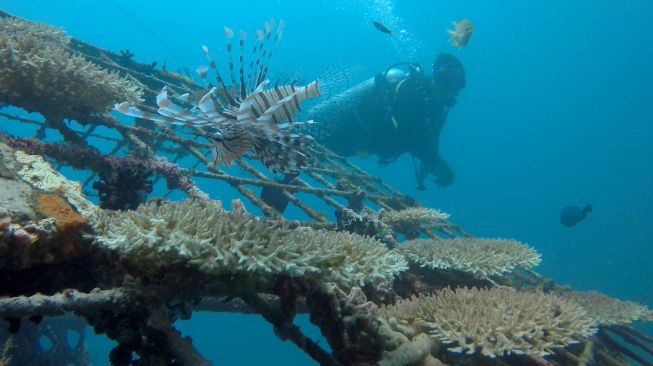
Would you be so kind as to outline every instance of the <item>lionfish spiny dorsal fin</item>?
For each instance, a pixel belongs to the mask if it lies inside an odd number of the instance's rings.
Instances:
[[[285,24],[283,20],[280,20],[275,35],[273,48],[268,52],[268,59],[264,67],[261,77],[263,79],[267,79],[269,64],[274,52],[277,49],[282,36],[283,31]],[[274,24],[274,19],[272,19],[272,23]],[[271,37],[268,35],[268,39]]]
[[[226,99],[228,103],[234,106],[238,105],[237,103],[231,95],[225,85],[223,79],[220,74],[217,68],[215,61],[210,56],[208,47],[202,44],[202,49],[208,62],[209,62],[209,66],[213,71],[216,77],[217,85],[221,87],[221,91],[223,95]]]
[[[240,83],[239,86],[240,96],[241,100],[245,98],[247,94],[244,78],[244,46],[245,40],[247,36],[247,33],[241,30],[240,32],[239,47],[240,52],[239,59],[239,79]]]
[[[204,80],[206,77],[207,76],[209,67],[205,65],[201,65],[197,67],[196,72],[200,78],[200,79]]]
[[[235,87],[236,83],[236,79],[235,79],[233,59],[232,52],[232,40],[234,33],[232,29],[226,26],[225,25],[224,30],[226,41],[226,47],[228,58],[228,63],[230,75],[231,83],[231,87]]]
[[[269,51],[266,46],[269,42],[272,32],[272,27],[271,23],[275,22],[272,18],[271,22],[265,22],[263,32],[264,37],[261,43],[261,53],[257,62],[257,75],[254,83],[256,85],[261,84],[259,83],[266,78],[262,77],[264,69],[264,62]]]
[[[251,92],[255,87],[255,82],[253,79],[255,67],[255,64],[257,68],[260,63],[260,58],[256,57],[258,53],[263,46],[264,32],[257,28],[256,33],[256,40],[253,46],[251,60],[250,58],[249,70],[247,80],[247,92]]]

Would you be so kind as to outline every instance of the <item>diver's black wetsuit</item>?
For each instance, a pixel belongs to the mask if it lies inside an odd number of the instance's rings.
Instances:
[[[418,64],[401,63],[392,66],[384,72],[314,106],[306,112],[308,118],[316,121],[309,132],[316,140],[340,155],[349,156],[360,154],[377,154],[380,164],[388,164],[406,152],[419,161],[421,166],[414,165],[419,189],[424,189],[423,181],[430,173],[436,177],[435,182],[442,187],[452,184],[455,176],[448,164],[440,157],[439,140],[449,109],[455,105],[457,93],[465,86],[465,75],[463,66],[453,55],[441,53],[434,61],[432,77],[425,76]],[[263,200],[282,213],[289,202],[282,192],[272,187],[265,187],[261,194]],[[290,185],[296,176],[286,175],[283,182]]]
[[[436,182],[441,186],[451,185],[455,174],[439,154],[439,138],[445,123],[449,108],[455,104],[455,96],[444,99],[437,97],[438,92],[431,78],[425,77],[418,65],[408,64],[398,64],[391,67],[386,71],[351,88],[329,100],[308,110],[309,117],[318,121],[318,130],[314,135],[318,141],[341,155],[348,156],[359,154],[377,154],[380,164],[387,164],[406,152],[422,162],[417,172],[419,188],[423,188],[422,182],[429,172],[437,176]]]

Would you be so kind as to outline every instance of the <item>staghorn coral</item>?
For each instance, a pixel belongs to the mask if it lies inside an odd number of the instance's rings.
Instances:
[[[470,273],[481,278],[509,273],[519,267],[528,268],[538,265],[541,261],[541,255],[532,248],[515,240],[503,239],[468,238],[455,238],[450,240],[427,239],[417,239],[408,241],[399,249],[409,259],[425,267],[449,270],[457,270]]]
[[[337,226],[339,230],[350,232],[373,237],[387,245],[391,249],[395,248],[397,245],[393,230],[383,221],[378,218],[373,212],[364,211],[359,213],[349,208],[344,208],[336,211],[335,213]]]
[[[274,228],[262,220],[253,217],[239,210],[225,211],[218,201],[188,200],[175,203],[168,202],[144,204],[134,211],[114,212],[100,212],[94,220],[99,235],[97,242],[121,253],[132,260],[165,266],[180,263],[195,266],[206,273],[215,274],[245,272],[284,274],[299,276],[314,273],[345,287],[368,284],[388,287],[396,274],[407,267],[405,259],[398,253],[389,251],[383,244],[371,238],[349,233],[318,231],[306,228],[291,230],[284,228]]]
[[[384,244],[370,237],[347,232],[317,231],[306,228],[299,228],[292,231],[285,241],[284,246],[296,253],[301,253],[302,257],[296,260],[306,261],[321,269],[327,280],[335,282],[348,288],[354,286],[363,286],[370,283],[388,290],[395,276],[408,268],[405,258],[395,250],[388,250]]]
[[[445,224],[450,215],[439,210],[423,207],[411,207],[400,210],[381,210],[379,213],[379,218],[396,231],[408,236],[412,238],[417,236],[413,234],[421,230],[428,230],[433,229]]]
[[[632,302],[615,299],[595,291],[582,292],[580,291],[567,291],[557,294],[564,298],[574,301],[580,305],[587,311],[588,315],[595,319],[601,325],[621,325],[631,323],[640,320],[645,320],[647,312],[651,312],[645,306]]]
[[[394,305],[381,307],[378,313],[388,319],[396,319],[407,324],[421,323],[424,329],[434,337],[449,345],[448,349],[453,352],[470,354],[478,352],[485,356],[492,358],[512,354],[523,354],[535,356],[546,356],[552,353],[554,348],[563,347],[580,342],[596,332],[596,324],[583,308],[574,302],[554,295],[540,292],[526,293],[504,288],[493,287],[488,289],[466,288],[444,288],[431,295],[414,296],[410,299],[401,300]]]
[[[29,154],[48,156],[56,161],[64,163],[76,169],[89,169],[99,174],[110,174],[119,169],[139,171],[150,171],[165,178],[167,189],[180,189],[193,198],[207,199],[208,195],[199,188],[193,180],[189,178],[188,173],[177,165],[169,161],[164,157],[158,156],[145,160],[138,159],[132,156],[124,157],[103,155],[94,148],[68,144],[44,142],[35,139],[17,138],[10,138],[4,141],[9,146]],[[38,161],[33,161],[39,166],[47,163]],[[25,163],[30,164],[30,159],[26,159]],[[85,212],[80,211],[83,215],[88,216]],[[29,179],[29,174],[24,177]],[[0,149],[4,144],[0,143]]]
[[[142,93],[140,84],[132,80],[120,77],[117,73],[108,71],[88,61],[82,56],[72,54],[67,48],[70,41],[68,36],[61,30],[47,25],[28,22],[17,19],[0,18],[0,102],[18,106],[30,111],[35,111],[47,116],[58,116],[70,118],[79,118],[94,112],[102,112],[111,107],[113,102],[120,100],[128,100],[134,103],[140,102]]]

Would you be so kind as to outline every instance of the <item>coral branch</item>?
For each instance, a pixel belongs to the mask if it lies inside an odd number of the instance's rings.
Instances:
[[[165,312],[159,310],[153,312],[148,320],[148,325],[154,329],[159,331],[166,335],[168,350],[174,355],[175,361],[182,365],[205,366],[210,366],[211,364],[202,357],[195,349],[192,345],[191,340],[187,337],[182,337],[179,332],[172,325]]]
[[[69,312],[91,313],[101,309],[108,310],[114,309],[130,301],[130,296],[128,292],[122,289],[103,290],[95,289],[89,293],[85,293],[75,290],[69,290],[52,295],[46,295],[38,294],[27,297],[23,296],[0,299],[0,313],[7,317],[27,317],[37,315],[45,315],[50,316],[59,315]]]
[[[44,155],[65,163],[76,169],[90,169],[97,173],[114,171],[118,167],[130,167],[134,170],[151,170],[155,174],[162,175],[166,180],[169,189],[179,188],[191,197],[205,199],[209,196],[198,188],[195,183],[187,176],[186,171],[162,157],[144,160],[129,157],[107,156],[102,154],[97,150],[88,146],[78,146],[65,144],[45,142],[34,139],[22,138],[14,138],[1,135],[0,140],[13,147],[34,155]]]

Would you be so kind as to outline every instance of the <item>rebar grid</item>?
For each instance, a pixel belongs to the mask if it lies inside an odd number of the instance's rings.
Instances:
[[[122,123],[109,113],[99,111],[95,114],[74,119],[83,128],[73,127],[62,118],[54,120],[47,116],[42,120],[0,111],[0,116],[19,122],[38,125],[36,139],[42,140],[48,130],[56,130],[63,137],[63,141],[77,148],[96,149],[87,139],[92,138],[101,140],[103,144],[111,145],[109,155],[117,155],[123,150],[140,159],[152,159],[162,157],[179,166],[181,172],[190,179],[201,178],[224,181],[270,218],[283,218],[282,214],[262,200],[255,190],[267,187],[275,188],[306,217],[303,221],[326,224],[329,220],[329,210],[341,210],[355,206],[357,211],[374,212],[381,208],[398,210],[417,205],[416,201],[400,192],[378,178],[371,175],[325,147],[315,144],[314,148],[317,164],[303,171],[293,184],[281,184],[271,172],[257,164],[255,157],[248,155],[236,161],[234,170],[245,172],[246,176],[230,174],[208,158],[212,145],[203,137],[207,132],[195,127],[190,131],[155,122],[137,120],[132,124]],[[197,93],[206,91],[206,87],[196,83],[189,77],[170,71],[155,69],[150,65],[140,64],[123,56],[72,38],[68,48],[71,53],[80,55],[106,69],[138,81],[143,85],[145,103],[140,108],[153,111],[152,105],[159,90],[164,86],[179,92]],[[463,229],[452,223],[446,223],[433,231],[428,231],[424,234],[434,237],[468,236]],[[91,196],[93,192],[89,189],[98,172],[91,169],[90,175],[83,180],[85,192]],[[306,202],[298,194],[309,195],[318,198],[320,205]],[[195,160],[187,166],[179,160],[186,156],[192,156]],[[97,130],[98,125],[113,130],[112,134],[102,133]],[[55,161],[61,166],[67,166],[66,161]],[[343,199],[347,204],[340,203],[338,199]],[[0,16],[11,16],[1,12]],[[170,195],[170,189],[164,195]]]

